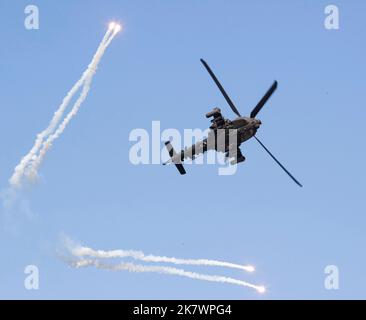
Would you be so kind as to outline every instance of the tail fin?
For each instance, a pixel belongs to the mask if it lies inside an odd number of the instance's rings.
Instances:
[[[186,172],[181,162],[177,162],[173,160],[173,156],[174,158],[177,154],[174,149],[170,142],[168,140],[165,144],[171,158],[171,160],[170,162],[174,163],[174,164],[180,173],[182,175],[186,174]],[[165,162],[164,164],[166,164]]]

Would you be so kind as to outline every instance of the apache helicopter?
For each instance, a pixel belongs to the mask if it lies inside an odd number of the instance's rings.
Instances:
[[[174,163],[181,175],[187,174],[182,163],[186,159],[194,159],[197,155],[202,154],[209,150],[215,150],[219,152],[224,152],[226,159],[235,158],[229,163],[236,164],[245,161],[245,157],[243,156],[239,147],[244,142],[254,137],[256,140],[273,159],[289,176],[298,186],[302,187],[302,185],[275,157],[255,135],[262,122],[255,118],[259,112],[277,88],[278,83],[275,81],[263,97],[253,109],[250,114],[250,117],[243,117],[239,112],[221,84],[207,63],[202,58],[200,60],[223,95],[232,110],[238,116],[235,120],[224,119],[219,108],[215,108],[210,112],[206,114],[206,118],[212,118],[208,137],[203,140],[198,142],[190,147],[183,150],[178,154],[168,140],[165,144],[171,158],[162,165]],[[231,135],[236,135],[233,140]],[[218,141],[223,141],[223,143],[218,143]],[[232,142],[234,139],[235,143]]]

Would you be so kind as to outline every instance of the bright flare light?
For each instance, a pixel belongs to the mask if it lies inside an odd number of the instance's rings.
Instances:
[[[246,265],[245,267],[247,272],[254,272],[255,271],[255,267],[250,265]]]
[[[257,288],[257,291],[262,294],[266,292],[266,288],[263,286],[261,286]]]
[[[122,26],[119,24],[115,24],[114,27],[114,31],[117,33],[121,31],[122,30]]]
[[[116,23],[115,22],[111,22],[109,25],[109,30],[111,30],[115,29],[116,25]]]

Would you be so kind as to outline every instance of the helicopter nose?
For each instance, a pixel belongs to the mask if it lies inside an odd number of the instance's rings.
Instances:
[[[256,128],[259,128],[262,123],[260,120],[256,120],[256,126],[255,124]]]

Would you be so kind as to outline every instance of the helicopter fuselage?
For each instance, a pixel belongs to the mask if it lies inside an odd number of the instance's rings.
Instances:
[[[270,156],[288,175],[296,184],[302,187],[302,185],[276,158],[257,137],[256,133],[261,124],[260,120],[256,119],[257,115],[271,96],[276,91],[278,83],[275,80],[272,85],[250,113],[250,117],[243,117],[238,110],[217,78],[211,69],[202,58],[201,61],[227,102],[231,109],[238,117],[233,120],[229,120],[222,117],[220,108],[215,108],[210,112],[206,114],[206,118],[212,118],[209,132],[207,138],[178,153],[175,151],[170,141],[166,141],[165,144],[171,159],[163,164],[175,163],[174,164],[181,175],[187,174],[182,163],[186,159],[193,159],[198,155],[210,150],[214,150],[225,153],[226,160],[231,159],[231,164],[236,164],[245,161],[245,157],[243,156],[239,147],[242,143],[253,137]]]
[[[225,119],[222,117],[220,109],[215,108],[213,112],[208,113],[206,116],[213,116],[212,124],[209,132],[207,138],[204,139],[174,155],[171,159],[171,162],[176,163],[180,163],[188,159],[193,159],[198,155],[205,153],[209,150],[213,150],[226,153],[227,158],[235,157],[234,162],[241,162],[245,160],[245,158],[241,153],[239,146],[244,142],[253,137],[256,133],[261,124],[261,121],[257,119],[245,117],[238,117],[233,120]]]

